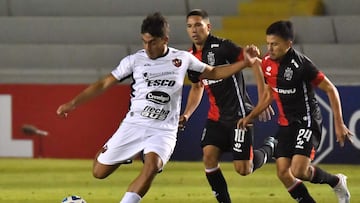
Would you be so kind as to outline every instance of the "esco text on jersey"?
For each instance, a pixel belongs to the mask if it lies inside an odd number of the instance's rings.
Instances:
[[[148,87],[159,86],[164,86],[173,87],[175,85],[176,81],[174,80],[166,80],[168,79],[163,80],[157,79],[159,80],[149,80],[147,81],[147,85]]]

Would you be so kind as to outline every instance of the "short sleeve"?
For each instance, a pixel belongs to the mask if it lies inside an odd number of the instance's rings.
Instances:
[[[304,74],[305,80],[311,83],[316,86],[325,78],[325,75],[320,71],[318,69],[315,65],[310,59],[306,58],[305,57],[304,68]]]
[[[223,50],[225,54],[224,55],[229,63],[235,63],[235,62],[244,60],[244,57],[242,53],[242,48],[238,46],[230,40],[227,39],[223,41],[222,46]]]
[[[194,83],[196,83],[200,81],[200,79],[199,77],[201,74],[205,69],[207,65],[199,60],[193,55],[189,53],[188,52],[189,60],[189,66],[187,71],[189,80]]]
[[[127,56],[121,60],[119,64],[111,73],[116,79],[121,80],[127,77],[132,74],[133,70],[132,69],[132,64],[133,64],[130,59],[131,59],[131,56]]]

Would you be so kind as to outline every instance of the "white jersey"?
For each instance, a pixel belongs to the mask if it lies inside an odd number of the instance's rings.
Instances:
[[[131,101],[130,109],[123,122],[131,123],[149,127],[172,131],[177,129],[181,105],[182,89],[185,76],[188,70],[192,70],[198,72],[203,72],[207,64],[200,61],[194,56],[188,52],[179,50],[169,47],[168,52],[165,56],[155,59],[150,59],[147,55],[144,49],[137,52],[122,59],[119,65],[112,71],[112,75],[119,80],[123,79],[131,74],[135,83],[132,84]]]

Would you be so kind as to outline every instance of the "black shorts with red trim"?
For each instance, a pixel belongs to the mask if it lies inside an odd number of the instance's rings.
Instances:
[[[320,141],[321,136],[321,132],[319,130],[306,127],[299,124],[292,124],[288,126],[280,126],[276,135],[278,142],[277,146],[275,150],[275,158],[284,157],[291,158],[295,155],[303,155],[308,157],[312,160],[314,159],[317,146]]]
[[[223,152],[233,152],[233,160],[252,160],[253,156],[253,135],[254,133],[253,126],[247,128],[247,130],[240,130],[236,129],[236,123],[228,124],[224,124],[210,120],[207,121],[201,140],[201,147],[204,147],[208,145],[212,145],[217,147]]]

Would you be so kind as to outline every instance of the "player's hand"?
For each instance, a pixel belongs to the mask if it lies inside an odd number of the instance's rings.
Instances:
[[[252,66],[258,62],[261,62],[261,59],[257,57],[261,56],[260,55],[260,52],[258,48],[254,45],[247,45],[244,50],[244,61],[249,65],[247,66]]]
[[[73,110],[74,108],[75,110],[75,106],[70,102],[69,102],[67,103],[66,103],[58,107],[58,108],[56,112],[58,116],[59,115],[61,117],[66,118],[69,112]]]
[[[239,129],[246,130],[246,127],[250,125],[251,125],[252,121],[252,118],[251,120],[247,115],[247,117],[240,119],[237,123],[237,128]]]
[[[269,105],[268,108],[265,109],[258,117],[259,121],[263,122],[267,122],[267,121],[271,120],[272,116],[276,115],[275,114],[275,113],[271,105]]]
[[[179,119],[178,129],[181,131],[184,131],[186,126],[187,120],[188,122],[188,117],[185,115],[181,115]]]
[[[353,143],[353,142],[352,138],[353,134],[344,124],[340,124],[335,126],[336,138],[337,138],[336,141],[337,142],[339,143],[340,147],[344,147],[345,141],[347,140]]]

